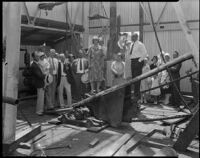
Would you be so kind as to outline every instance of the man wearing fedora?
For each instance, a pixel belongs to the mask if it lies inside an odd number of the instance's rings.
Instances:
[[[32,53],[33,62],[31,64],[32,81],[33,85],[37,88],[37,97],[36,110],[36,114],[41,115],[43,115],[44,109],[44,87],[45,83],[44,82],[45,78],[45,74],[43,74],[42,70],[39,64],[39,58],[44,54],[41,52],[36,51]]]

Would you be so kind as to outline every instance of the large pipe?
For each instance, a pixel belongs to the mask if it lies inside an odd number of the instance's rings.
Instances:
[[[4,97],[3,95],[3,103],[7,103],[12,105],[16,105],[20,102],[18,101],[20,100],[9,97]]]
[[[151,76],[166,69],[168,67],[170,67],[176,64],[184,61],[193,58],[192,54],[185,54],[175,59],[174,60],[160,66],[148,72],[136,77],[125,83],[123,83],[119,85],[117,85],[106,90],[100,92],[92,96],[81,101],[77,103],[72,104],[72,107],[78,107],[85,104],[90,102],[98,98],[108,94],[115,91],[123,88],[136,82]],[[60,109],[54,111],[56,112],[62,112],[67,111],[70,109],[68,108],[64,108],[66,109]]]

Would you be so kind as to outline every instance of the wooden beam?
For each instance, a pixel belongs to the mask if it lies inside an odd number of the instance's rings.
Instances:
[[[24,8],[25,8],[26,16],[28,20],[28,24],[31,24],[32,22],[30,18],[30,17],[27,6],[26,7],[26,2],[23,2]]]
[[[65,33],[65,31],[66,33],[66,30],[60,29],[53,28],[47,27],[37,26],[33,25],[21,24],[21,27],[29,28],[38,29],[52,31],[56,32],[60,32]],[[77,33],[81,33],[82,32],[76,31],[73,32]],[[69,30],[68,29],[67,31],[68,33],[69,32],[71,31]]]
[[[85,104],[90,102],[98,98],[108,94],[114,91],[121,89],[138,81],[143,79],[154,75],[155,74],[164,70],[168,67],[172,66],[176,64],[192,58],[193,57],[192,54],[185,54],[175,59],[174,60],[162,65],[161,66],[154,69],[148,72],[134,78],[122,84],[114,86],[110,88],[100,92],[92,96],[81,101],[77,103],[72,104],[72,107],[78,107]],[[54,110],[57,112],[63,112],[68,110],[71,108],[65,108],[67,109],[62,109]]]
[[[158,19],[155,25],[156,29],[157,27],[158,26],[163,15],[165,10],[166,10],[166,9],[168,2],[165,2],[165,4]]]
[[[144,15],[143,10],[140,4],[139,5],[139,39],[142,43],[143,41],[143,33],[144,19]]]
[[[8,152],[10,153],[17,149],[20,143],[22,142],[26,142],[32,139],[36,136],[41,133],[41,126],[36,126],[32,128],[28,128],[28,129],[21,132],[16,135],[16,140],[9,145],[9,147]]]
[[[135,135],[135,132],[131,132],[133,133],[127,134],[129,133],[125,134],[111,145],[107,148],[102,150],[101,150],[93,155],[94,156],[112,156],[125,144]]]
[[[192,51],[191,53],[192,53],[197,64],[197,69],[199,69],[199,49],[197,47],[192,35],[192,33],[189,28],[186,19],[185,21],[185,17],[183,11],[181,7],[181,1],[176,2],[172,3],[178,19],[182,28],[183,32],[190,47]]]
[[[117,32],[117,8],[116,10],[117,6],[117,2],[110,2],[110,36],[109,45],[110,45],[108,49],[109,49],[108,54],[108,60],[112,59],[116,48],[115,48],[117,41],[118,37]]]
[[[173,146],[174,149],[178,151],[185,151],[195,137],[199,132],[199,104],[197,104],[198,109],[197,110],[192,117],[189,123],[183,132],[184,133],[181,133],[178,139]]]
[[[6,43],[6,60],[8,64],[7,77],[6,81],[7,79],[6,87],[4,95],[5,97],[18,98],[18,94],[19,66],[20,45],[20,37],[21,29],[20,25],[21,21],[21,10],[22,2],[8,2],[7,23],[6,38],[7,36]],[[9,143],[14,141],[15,139],[16,120],[17,112],[17,107],[9,104],[4,104],[3,113],[4,113],[3,124],[3,143]]]
[[[162,133],[160,134],[164,133],[160,130],[155,129],[153,130],[149,133],[147,135],[143,136],[140,134],[136,135],[133,137],[133,141],[131,141],[132,146],[127,149],[127,153],[129,153],[137,147],[140,143],[142,141],[145,139],[150,137],[156,133]]]

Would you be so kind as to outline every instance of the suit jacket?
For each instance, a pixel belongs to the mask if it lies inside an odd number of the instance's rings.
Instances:
[[[42,72],[38,64],[34,62],[31,64],[30,70],[32,75],[32,84],[37,88],[43,88],[45,84],[44,82],[45,76]]]
[[[75,80],[74,82],[74,77],[72,72],[72,68],[71,68],[70,64],[64,64],[64,66],[63,70],[66,74],[67,80],[71,85],[74,84]],[[57,81],[57,86],[61,85],[60,84],[61,78],[61,62],[59,62],[58,65]]]

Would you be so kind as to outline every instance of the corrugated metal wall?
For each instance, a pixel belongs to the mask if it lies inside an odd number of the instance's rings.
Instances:
[[[158,26],[158,35],[162,48],[165,52],[169,52],[171,54],[174,50],[178,50],[181,55],[187,53],[191,51],[189,46],[185,38],[180,26],[177,22],[178,20],[172,4],[169,1],[160,22],[172,22],[164,25],[165,29],[160,29]],[[117,15],[121,15],[121,32],[133,32],[139,30],[139,2],[117,2]],[[197,20],[189,23],[190,28],[192,28],[192,35],[199,49],[199,0],[184,0],[180,2],[187,21]],[[159,53],[158,45],[156,41],[154,32],[150,25],[149,26],[145,25],[144,30],[144,43],[147,49],[150,56],[151,57]],[[161,12],[166,2],[151,2],[150,4],[152,11],[154,22],[157,22]],[[189,79],[185,79],[181,81],[181,90],[190,92],[191,88],[189,83]],[[193,65],[192,61],[187,61],[183,63],[181,70],[181,75],[184,75],[186,70],[190,69]],[[92,36],[100,31],[99,27],[94,29],[90,28],[90,41]],[[150,23],[149,19],[144,15],[144,23]],[[94,23],[90,23],[90,27],[99,26],[97,22],[96,23],[92,22]],[[109,1],[104,5],[109,11]],[[106,34],[106,39],[108,39],[110,35]],[[148,9],[146,2],[144,6]],[[126,26],[128,25],[135,25],[133,26]]]

